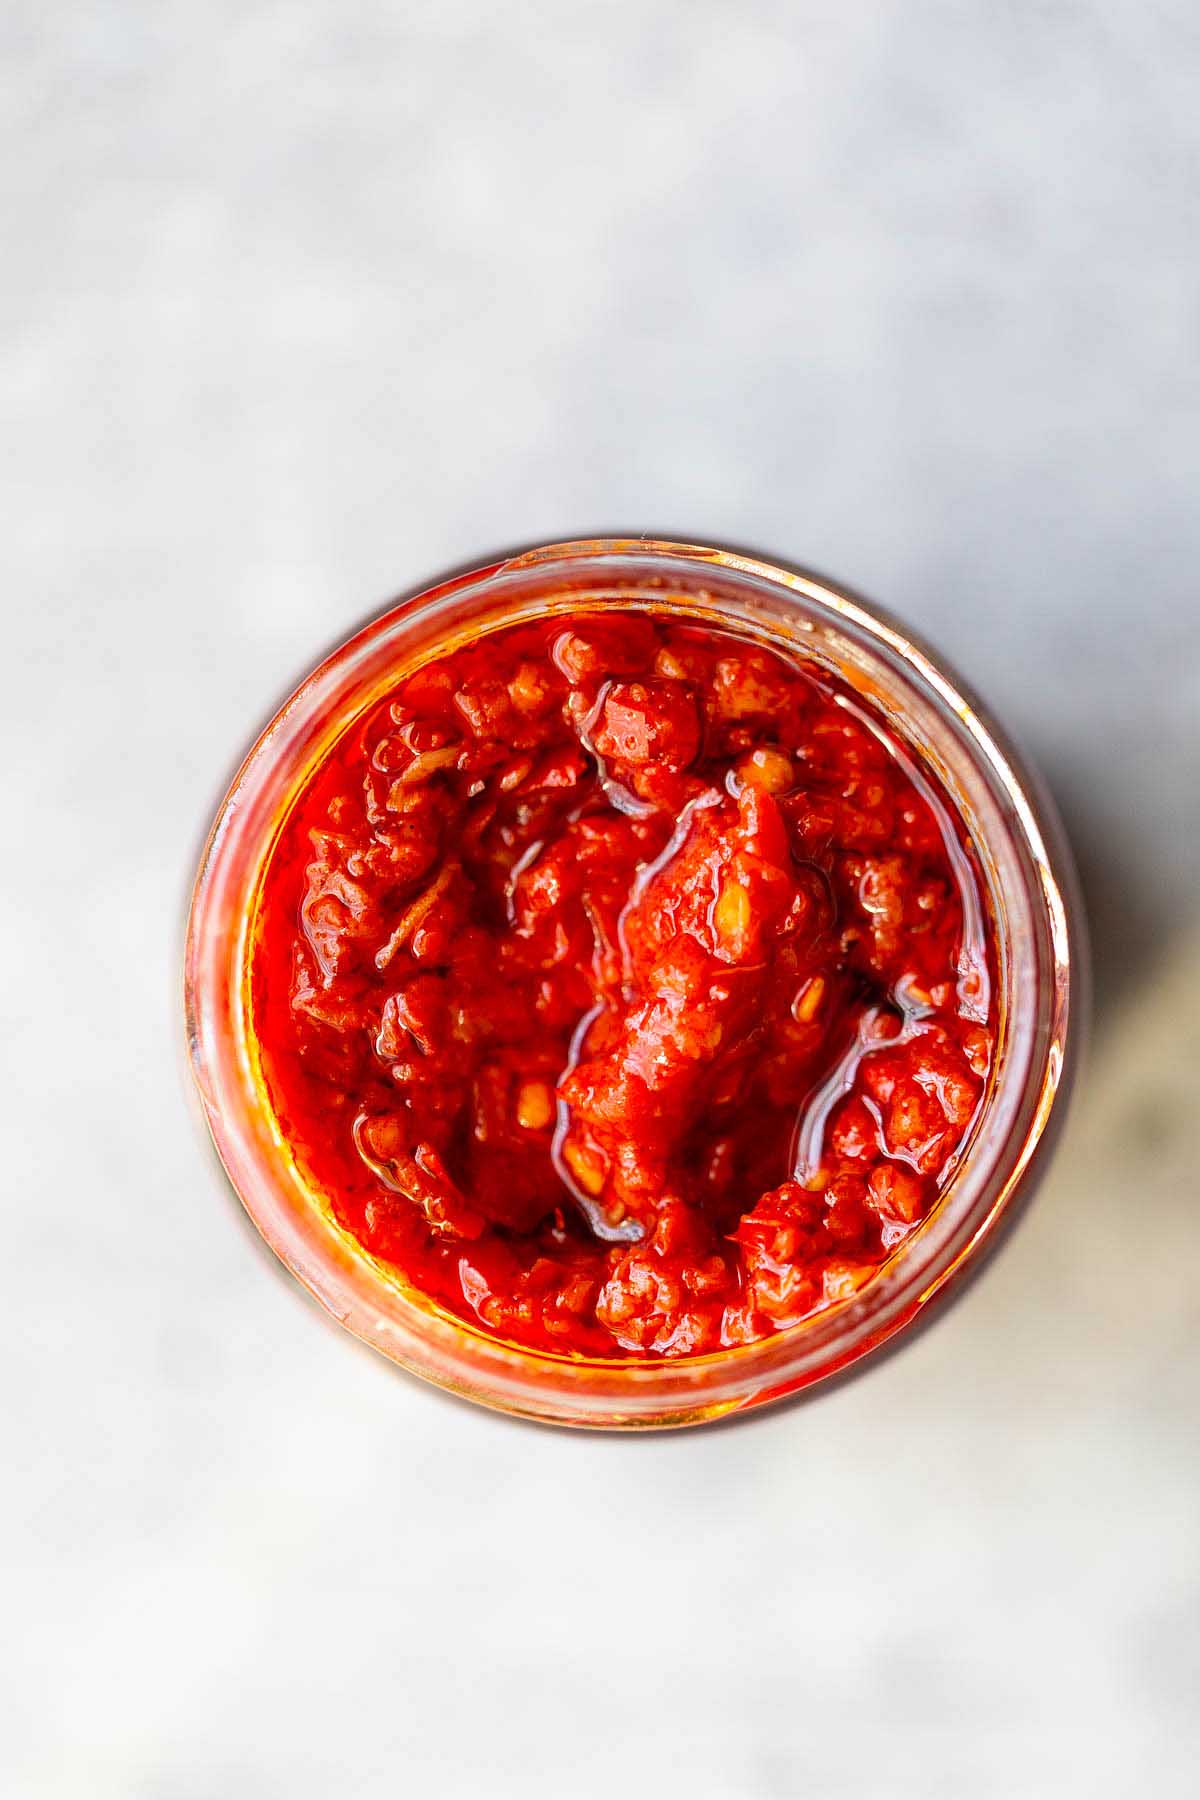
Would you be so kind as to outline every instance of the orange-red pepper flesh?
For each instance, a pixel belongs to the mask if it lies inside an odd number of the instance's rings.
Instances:
[[[347,1231],[449,1310],[503,1339],[564,1354],[651,1357],[704,1353],[761,1339],[854,1294],[924,1221],[959,1159],[986,1091],[995,1033],[993,932],[968,834],[938,782],[849,688],[815,664],[680,616],[617,609],[508,627],[422,666],[342,737],[292,808],[265,874],[253,957],[253,1023],[271,1102],[300,1165]]]

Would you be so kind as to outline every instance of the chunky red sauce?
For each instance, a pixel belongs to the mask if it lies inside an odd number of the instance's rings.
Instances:
[[[984,1092],[993,1046],[990,928],[967,840],[947,799],[851,692],[819,669],[707,626],[636,610],[509,626],[412,674],[345,737],[302,795],[283,832],[265,878],[254,978],[255,1025],[272,1103],[301,1165],[361,1243],[451,1310],[503,1338],[559,1352],[677,1356],[756,1341],[853,1294],[921,1223],[956,1163]]]

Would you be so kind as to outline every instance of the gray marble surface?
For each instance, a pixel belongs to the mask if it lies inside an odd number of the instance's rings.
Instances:
[[[1182,0],[691,4],[207,0],[11,3],[0,13],[5,680],[3,735],[3,1362],[11,1467],[0,1494],[6,1576],[0,1769],[22,1800],[497,1794],[894,1798],[1194,1793],[1200,1634],[1197,1137],[1200,448],[1200,15]],[[177,1066],[178,942],[187,872],[221,779],[257,722],[315,654],[388,593],[502,545],[612,528],[737,540],[832,572],[896,609],[938,642],[1041,759],[1078,846],[1096,930],[1100,1002],[1093,1062],[1053,1175],[1021,1233],[969,1300],[904,1354],[824,1399],[728,1431],[636,1442],[561,1436],[474,1413],[398,1376],[319,1319],[254,1254],[192,1129]]]

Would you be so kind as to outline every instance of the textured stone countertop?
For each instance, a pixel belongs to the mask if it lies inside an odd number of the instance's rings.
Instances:
[[[69,7],[13,0],[0,21],[5,646],[2,1111],[5,1220],[3,1375],[11,1467],[0,1493],[6,1571],[0,1786],[23,1800],[370,1800],[385,1794],[855,1800],[1193,1794],[1200,1746],[1199,1221],[1200,775],[1200,258],[1200,25],[1184,0],[950,6],[932,0],[525,4],[365,0],[104,0]],[[966,1301],[903,1353],[824,1398],[726,1430],[637,1441],[567,1436],[486,1417],[399,1376],[322,1321],[254,1254],[188,1118],[178,1061],[178,953],[186,879],[219,784],[256,723],[315,654],[390,592],[503,545],[614,528],[734,540],[830,571],[915,622],[989,699],[1041,761],[1077,844],[1096,935],[1099,1001],[1093,1056],[1052,1175],[1012,1243]]]

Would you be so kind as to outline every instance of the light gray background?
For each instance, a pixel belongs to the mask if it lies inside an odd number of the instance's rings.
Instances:
[[[1110,1796],[1195,1793],[1200,1625],[1197,1134],[1200,451],[1200,15],[1188,0],[607,4],[10,0],[0,16],[4,478],[3,995],[4,1384],[8,1392],[2,1762],[13,1796],[122,1800],[434,1796]],[[828,1397],[727,1431],[637,1442],[566,1436],[475,1413],[399,1376],[320,1320],[254,1252],[187,1117],[178,1064],[178,933],[189,866],[222,779],[258,721],[314,656],[392,591],[504,545],[615,527],[738,540],[837,573],[931,634],[1040,757],[1077,841],[1096,925],[1101,1000],[1092,1068],[1053,1176],[1015,1242],[965,1304],[905,1353]]]

